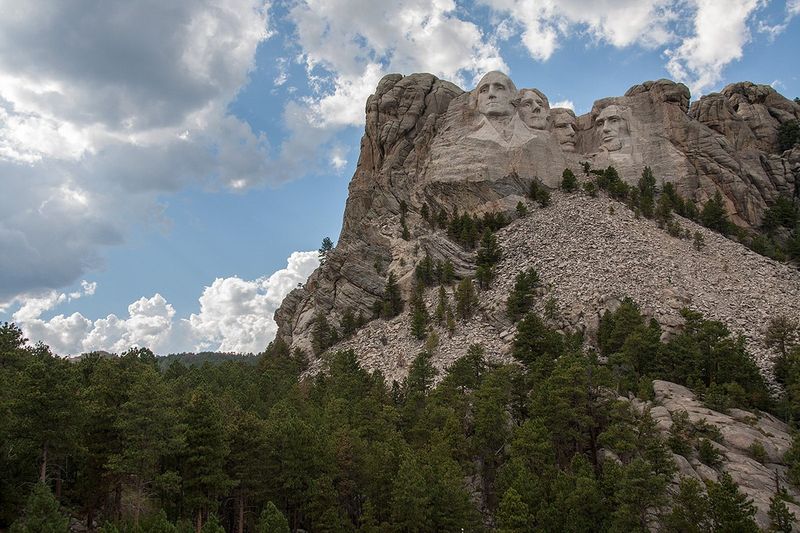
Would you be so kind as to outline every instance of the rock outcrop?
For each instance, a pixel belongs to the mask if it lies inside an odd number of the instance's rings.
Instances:
[[[517,89],[505,75],[491,72],[470,93],[429,74],[384,76],[366,106],[366,123],[358,165],[350,186],[342,230],[336,247],[303,287],[291,292],[275,315],[281,340],[311,353],[311,328],[315,315],[323,314],[336,324],[347,308],[370,317],[372,304],[381,297],[388,272],[394,272],[407,295],[416,262],[425,255],[452,262],[459,277],[473,274],[473,258],[423,219],[423,209],[433,214],[511,212],[524,197],[534,177],[555,188],[565,167],[580,175],[581,163],[588,161],[595,169],[614,164],[622,178],[633,185],[647,164],[660,182],[672,182],[683,196],[700,204],[720,191],[732,220],[745,229],[758,228],[764,209],[780,195],[798,196],[800,180],[800,147],[779,154],[777,136],[779,126],[800,117],[800,106],[767,86],[744,83],[729,85],[721,93],[708,95],[691,104],[688,88],[668,80],[646,82],[629,89],[624,96],[598,100],[589,113],[577,117],[561,109],[550,110],[546,96],[533,89]],[[573,326],[592,329],[594,298],[613,298],[626,292],[598,284],[601,280],[626,277],[619,269],[635,267],[619,261],[597,267],[604,276],[581,279],[582,291],[559,299],[587,309],[570,311],[581,323]],[[715,316],[715,306],[704,306],[700,287],[682,288],[674,281],[662,280],[680,295],[642,294],[642,303],[655,309],[666,301],[685,301]],[[738,269],[737,256],[751,254],[734,243],[714,265]],[[636,223],[620,229],[620,250],[635,237]],[[628,259],[648,265],[657,262],[645,249]],[[573,212],[571,221],[578,224],[593,208],[588,205]],[[767,310],[760,302],[748,310],[762,320]],[[662,259],[682,266],[691,253]],[[736,316],[731,326],[740,330],[747,317]],[[533,258],[544,252],[535,245],[526,248]],[[554,264],[571,259],[555,251]],[[523,242],[505,242],[509,250],[521,248]],[[666,326],[676,326],[674,317],[664,316]],[[598,260],[611,256],[598,248]],[[563,289],[555,282],[556,297]],[[409,232],[403,239],[403,223]]]

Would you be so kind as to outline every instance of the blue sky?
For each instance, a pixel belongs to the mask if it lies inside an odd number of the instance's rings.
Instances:
[[[338,236],[349,182],[357,160],[365,100],[384,73],[431,72],[469,89],[484,72],[495,69],[508,71],[518,87],[538,87],[551,99],[583,114],[598,98],[620,95],[637,82],[668,77],[688,84],[694,99],[740,80],[771,84],[788,98],[800,96],[797,63],[800,35],[800,0],[562,0],[401,0],[387,4],[354,0],[300,1],[226,0],[123,1],[85,0],[77,2],[0,0],[0,179],[0,320],[17,321],[32,341],[43,340],[63,355],[96,349],[120,351],[132,345],[147,346],[160,353],[206,349],[260,351],[276,331],[271,316],[285,294],[313,270],[321,238]]]

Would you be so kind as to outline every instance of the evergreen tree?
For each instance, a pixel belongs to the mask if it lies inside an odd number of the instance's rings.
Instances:
[[[646,166],[643,170],[642,175],[638,183],[639,197],[639,207],[642,214],[647,218],[652,218],[654,214],[655,204],[656,181],[650,166]]]
[[[684,477],[680,479],[679,491],[674,498],[672,510],[664,519],[665,529],[670,532],[693,533],[703,533],[711,530],[709,511],[709,502],[700,483],[692,478]]]
[[[332,251],[333,247],[333,243],[329,237],[325,237],[322,242],[321,246],[319,249],[318,257],[321,264],[325,264],[324,263],[327,258],[328,254]]]
[[[517,491],[512,487],[506,491],[501,500],[497,513],[497,529],[498,533],[526,533],[532,531],[532,518],[528,508]]]
[[[465,320],[471,318],[477,307],[478,303],[478,299],[471,279],[467,278],[461,281],[457,287],[455,295],[456,309],[459,316],[460,317]]]
[[[730,225],[720,192],[717,190],[713,198],[707,201],[704,205],[700,215],[700,221],[704,226],[723,234],[729,233],[730,229]]]
[[[11,533],[66,533],[68,530],[69,518],[59,513],[59,504],[52,494],[48,486],[40,482],[35,484],[27,502],[21,517],[11,526]]]
[[[528,214],[528,209],[526,205],[521,201],[519,201],[516,206],[516,213],[518,218],[523,218],[527,216]]]
[[[186,448],[184,457],[183,488],[187,508],[193,512],[197,530],[202,527],[205,517],[216,511],[219,496],[223,495],[230,486],[230,481],[225,471],[225,458],[229,451],[228,436],[225,430],[222,412],[217,402],[208,391],[200,389],[192,392],[186,412]]]
[[[326,315],[319,313],[315,316],[312,331],[312,345],[315,355],[319,355],[339,341],[339,336],[337,331],[328,321]]]
[[[360,326],[353,312],[352,308],[347,307],[340,321],[340,327],[342,338],[346,339],[352,336]]]
[[[788,496],[784,488],[783,490],[775,494],[770,500],[770,505],[768,513],[771,523],[770,530],[787,533],[791,533],[797,517],[789,510],[784,501]]]
[[[403,302],[397,280],[394,272],[390,272],[385,286],[382,301],[382,318],[389,319],[395,317],[403,310]]]
[[[494,267],[500,260],[502,256],[502,251],[497,241],[496,237],[488,228],[483,235],[476,259],[478,269],[476,276],[483,290],[488,289],[491,282],[494,276]]]
[[[565,168],[562,174],[561,189],[566,192],[574,192],[578,186],[577,179],[573,172],[569,168]]]
[[[507,313],[513,322],[522,317],[531,307],[533,303],[533,292],[539,285],[540,280],[537,271],[531,267],[525,271],[519,272],[515,278],[515,283],[511,293],[508,298],[507,303]]]
[[[542,375],[548,375],[551,363],[564,352],[564,337],[546,326],[539,316],[534,313],[528,313],[517,325],[517,329],[512,348],[512,356],[518,361],[529,368],[541,366]]]
[[[438,301],[434,316],[435,322],[441,326],[444,326],[446,323],[447,311],[449,307],[449,301],[447,293],[443,285],[439,287],[438,296]]]
[[[551,195],[548,189],[538,178],[534,178],[530,186],[528,195],[532,200],[537,202],[543,209],[551,204]]]
[[[422,285],[419,285],[414,288],[411,301],[411,331],[413,336],[418,339],[424,339],[426,336],[428,323],[430,319],[424,300],[424,289]]]
[[[757,532],[760,531],[753,518],[757,510],[751,501],[746,495],[741,493],[728,472],[723,472],[720,476],[718,482],[710,482],[708,488],[708,498],[711,524],[714,531],[738,532]]]

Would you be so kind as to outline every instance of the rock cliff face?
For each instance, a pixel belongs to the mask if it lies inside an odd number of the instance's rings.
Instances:
[[[589,113],[577,117],[563,109],[550,109],[546,96],[534,89],[518,90],[504,74],[491,72],[469,93],[430,74],[386,75],[366,103],[366,123],[358,165],[350,185],[342,230],[336,247],[303,287],[293,290],[276,313],[279,338],[311,353],[311,328],[315,314],[322,313],[337,325],[346,308],[370,317],[372,304],[381,296],[388,272],[394,272],[407,293],[416,263],[425,255],[453,262],[458,277],[474,273],[474,258],[421,218],[424,205],[429,213],[512,213],[535,177],[555,188],[565,167],[580,175],[581,162],[589,162],[594,169],[614,165],[624,180],[634,185],[647,164],[660,182],[672,182],[683,196],[700,205],[720,190],[732,221],[748,230],[759,226],[764,209],[780,195],[800,196],[800,148],[778,152],[779,125],[800,118],[800,106],[767,86],[740,82],[690,104],[689,89],[668,80],[650,81],[630,88],[623,96],[597,100]],[[606,279],[635,279],[618,270],[655,262],[644,248],[608,266],[606,250],[582,249],[583,262],[579,265],[604,276],[581,278],[581,290],[570,296],[576,323],[570,326],[592,330],[595,308],[626,294],[625,287],[599,283]],[[704,298],[690,290],[674,296],[665,288],[675,284],[667,275],[658,292],[644,296],[653,309],[668,309],[674,299],[698,304]],[[716,261],[736,271],[739,255],[751,253],[731,243]],[[532,258],[544,252],[536,243],[512,240],[503,243],[507,250],[525,248]],[[574,206],[571,222],[580,223],[597,206]],[[620,248],[639,231],[637,224],[617,229],[623,238]],[[785,267],[774,266],[790,279],[793,292],[798,278]],[[566,226],[548,238],[568,237],[571,231]],[[686,254],[664,259],[684,266]],[[554,251],[554,264],[571,259]],[[411,235],[404,240],[401,219]],[[654,239],[672,239],[663,232]],[[751,310],[763,316],[766,307]],[[501,320],[490,327],[502,329]],[[675,320],[665,315],[666,326]],[[656,242],[653,251],[665,249]],[[715,318],[712,305],[706,310]],[[782,292],[780,283],[772,289]]]

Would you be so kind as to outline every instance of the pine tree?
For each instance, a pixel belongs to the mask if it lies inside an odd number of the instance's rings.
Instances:
[[[68,530],[69,518],[59,513],[59,503],[52,494],[48,486],[40,482],[35,484],[33,490],[28,498],[23,514],[11,527],[11,533],[64,533]]]
[[[395,317],[403,310],[403,302],[397,280],[394,272],[390,272],[385,285],[382,303],[382,314],[383,318],[388,319]]]
[[[221,409],[211,393],[203,389],[192,391],[186,414],[186,449],[184,458],[183,487],[186,505],[194,513],[197,530],[201,528],[205,517],[216,510],[218,499],[230,486],[230,481],[225,471],[225,459],[229,451],[228,439]]]
[[[441,326],[445,326],[446,322],[447,310],[449,306],[449,300],[444,286],[443,285],[439,287],[438,296],[438,301],[434,316],[435,322]]]
[[[360,327],[356,318],[353,313],[352,308],[348,307],[345,311],[341,319],[340,323],[340,327],[342,338],[346,339],[352,336],[356,331]],[[362,317],[363,320],[363,314]]]
[[[655,204],[656,181],[651,169],[648,165],[643,170],[642,175],[638,183],[639,197],[639,207],[642,215],[648,218],[652,218],[654,214]]]
[[[710,482],[708,489],[708,497],[712,527],[715,531],[758,532],[759,528],[753,519],[756,509],[752,501],[746,495],[741,493],[728,472],[723,472],[716,483]]]
[[[700,220],[703,225],[720,233],[727,234],[730,230],[730,224],[728,220],[722,197],[718,189],[713,198],[706,202],[700,214]]]
[[[789,510],[784,501],[788,495],[784,489],[770,498],[770,505],[768,513],[771,523],[770,529],[774,531],[778,531],[786,533],[791,533],[797,517]]]
[[[498,533],[526,533],[532,530],[532,518],[528,508],[517,491],[512,486],[504,494],[500,502],[496,517],[497,527]]]
[[[424,339],[427,332],[427,326],[430,319],[424,300],[424,288],[421,284],[414,288],[411,303],[411,327],[412,335],[418,339]]]
[[[572,192],[576,190],[578,186],[576,177],[572,171],[568,168],[565,168],[562,174],[561,189],[566,192]]]
[[[471,278],[466,278],[460,282],[455,292],[456,309],[459,316],[460,317],[465,320],[471,318],[477,307],[478,303],[478,299]]]
[[[333,243],[329,237],[325,237],[322,242],[321,246],[319,249],[318,257],[321,264],[325,264],[324,263],[327,258],[328,254],[332,251],[333,247]]]
[[[528,209],[526,205],[521,201],[519,201],[516,206],[516,213],[518,218],[523,218],[527,216],[528,214]]]
[[[495,236],[489,229],[485,230],[481,241],[481,245],[478,251],[476,260],[478,268],[476,273],[476,277],[482,289],[487,290],[494,276],[494,267],[500,260],[502,256],[502,251]]]
[[[539,276],[535,269],[529,268],[528,270],[518,273],[515,279],[515,283],[511,293],[508,298],[507,303],[507,313],[513,322],[520,318],[529,310],[533,303],[533,290],[539,286]]]
[[[319,355],[339,341],[339,336],[337,331],[328,321],[324,314],[319,313],[315,316],[312,331],[312,346],[315,355]]]

